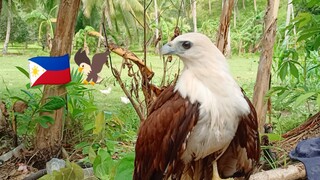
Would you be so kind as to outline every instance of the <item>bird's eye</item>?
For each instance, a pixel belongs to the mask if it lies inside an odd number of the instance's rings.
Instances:
[[[185,41],[182,43],[182,47],[187,50],[188,49],[190,49],[192,45],[193,44],[189,41]]]
[[[84,67],[84,65],[81,66]]]

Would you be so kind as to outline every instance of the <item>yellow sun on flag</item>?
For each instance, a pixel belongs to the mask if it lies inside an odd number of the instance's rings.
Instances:
[[[37,66],[34,66],[32,69],[32,75],[35,77],[38,75],[39,71]]]

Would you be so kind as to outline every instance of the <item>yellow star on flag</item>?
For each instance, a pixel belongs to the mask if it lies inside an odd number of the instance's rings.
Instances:
[[[38,66],[34,66],[32,69],[32,75],[35,77],[38,75],[39,71],[37,67]]]
[[[30,62],[29,66],[30,74],[31,87],[37,79],[44,73],[47,71],[42,67],[36,63],[32,62]]]

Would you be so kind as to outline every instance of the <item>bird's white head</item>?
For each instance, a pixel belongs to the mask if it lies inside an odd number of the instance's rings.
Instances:
[[[78,72],[82,72],[87,75],[91,72],[91,66],[89,64],[85,63],[81,63],[79,66],[78,70],[80,71]]]
[[[210,104],[218,97],[234,97],[235,93],[239,95],[239,99],[244,99],[239,87],[231,75],[228,67],[227,60],[217,47],[212,42],[208,37],[200,33],[187,33],[177,37],[172,41],[162,47],[161,52],[164,55],[176,55],[184,62],[184,68],[180,75],[175,88],[184,97],[188,96],[192,102],[196,100],[204,104]],[[210,96],[213,96],[209,102],[208,100]],[[212,108],[208,105],[208,109]]]
[[[199,33],[186,33],[175,38],[173,41],[169,42],[162,47],[161,52],[164,55],[177,55],[184,62],[185,66],[189,67],[202,66],[207,68],[209,64],[213,64],[217,65],[222,63],[226,65],[225,57],[223,55],[220,51],[212,42],[206,35]]]

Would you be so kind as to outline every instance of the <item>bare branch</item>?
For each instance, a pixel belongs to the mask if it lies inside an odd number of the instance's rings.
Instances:
[[[290,165],[285,168],[278,168],[266,171],[256,173],[250,176],[249,180],[260,180],[262,179],[267,180],[280,180],[278,179],[285,180],[291,180],[302,179],[306,177],[306,173],[304,165],[301,163],[296,163],[298,164]]]

